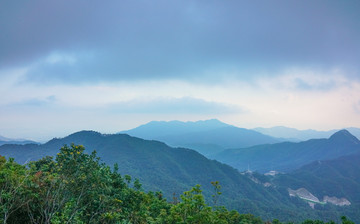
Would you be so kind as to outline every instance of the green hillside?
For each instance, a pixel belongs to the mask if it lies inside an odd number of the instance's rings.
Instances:
[[[151,192],[145,193],[142,189],[141,183],[136,179],[132,180],[131,176],[127,175],[121,176],[116,165],[112,169],[104,163],[100,163],[96,153],[84,154],[84,146],[71,145],[71,147],[65,146],[61,148],[54,159],[47,157],[31,162],[25,166],[17,164],[12,158],[7,160],[0,155],[0,222],[9,224],[28,223],[44,224],[49,223],[102,223],[106,224],[125,223],[143,224],[148,223],[155,224],[176,223],[211,224],[260,224],[265,222],[251,214],[240,214],[236,211],[229,211],[225,207],[216,205],[210,207],[206,202],[202,193],[201,186],[197,185],[181,195],[181,199],[170,202],[164,199],[161,192]],[[213,197],[216,201],[221,194],[221,185],[216,181],[212,183],[214,189]],[[306,219],[301,224],[326,224],[322,221]],[[343,215],[341,224],[355,224]],[[272,223],[281,224],[278,219],[274,219]],[[331,220],[328,224],[335,224]]]

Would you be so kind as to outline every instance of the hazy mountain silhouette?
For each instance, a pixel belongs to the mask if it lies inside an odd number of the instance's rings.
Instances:
[[[261,144],[282,142],[282,140],[259,133],[255,131],[237,127],[223,123],[215,119],[202,121],[192,122],[169,121],[171,122],[158,121],[154,121],[130,130],[121,132],[122,133],[126,133],[132,136],[138,137],[150,140],[158,140],[164,142],[169,145],[175,147],[184,147],[191,148],[207,156],[217,153],[227,148],[246,147]]]
[[[261,133],[267,135],[278,138],[285,138],[289,140],[296,141],[305,141],[310,139],[327,138],[328,138],[333,134],[340,130],[336,129],[327,131],[319,131],[310,129],[306,130],[298,130],[298,129],[281,126],[275,126],[277,127],[266,128],[262,128],[260,127],[252,129]],[[347,128],[344,128],[350,132],[359,139],[360,137],[360,128],[351,127]]]
[[[37,144],[37,142],[25,139],[15,139],[9,138],[2,136],[0,136],[0,146],[6,144],[21,144],[19,145],[28,144]]]
[[[188,121],[189,122],[175,121],[153,121],[130,130],[119,132],[124,133],[137,137],[145,139],[149,139],[153,140],[160,136],[174,135],[178,135],[185,134],[191,132],[195,132],[211,130],[219,128],[232,126],[215,119],[199,121],[194,122]]]

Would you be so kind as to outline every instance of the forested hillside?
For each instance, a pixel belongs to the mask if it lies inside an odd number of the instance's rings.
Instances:
[[[356,217],[360,208],[360,161],[360,153],[349,156],[344,156],[333,160],[317,161],[302,167],[288,174],[274,176],[273,183],[278,186],[282,186],[293,189],[305,188],[317,197],[322,201],[330,201],[333,203],[343,204],[343,210],[350,216]],[[345,203],[351,203],[351,208],[344,206]],[[358,217],[357,219],[358,223],[360,220]]]
[[[237,223],[260,224],[264,221],[250,214],[242,215],[235,211],[228,211],[225,207],[217,206],[216,202],[221,196],[221,187],[218,182],[212,182],[214,207],[209,207],[204,200],[200,186],[197,185],[190,190],[183,193],[180,198],[169,202],[164,199],[161,192],[151,192],[145,193],[142,189],[141,183],[136,179],[132,180],[131,176],[119,174],[117,164],[113,169],[100,162],[95,152],[88,154],[84,154],[84,147],[72,145],[71,147],[62,147],[54,160],[50,157],[46,157],[37,161],[32,161],[26,166],[17,164],[13,159],[6,160],[5,157],[0,157],[0,220],[4,223],[140,223],[196,223],[200,224]],[[347,224],[353,223],[342,216],[342,223]],[[325,222],[307,220],[302,223],[323,223]],[[277,219],[272,223],[280,223]]]

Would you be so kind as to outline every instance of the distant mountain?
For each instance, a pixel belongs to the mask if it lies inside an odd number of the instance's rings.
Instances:
[[[292,141],[305,141],[310,139],[327,138],[328,138],[339,130],[337,129],[326,131],[319,131],[310,129],[306,130],[299,130],[294,128],[290,128],[282,126],[275,126],[277,127],[266,128],[262,128],[260,127],[252,129],[263,134],[278,138],[285,138]],[[359,139],[360,139],[360,128],[351,127],[349,128],[344,128],[349,131],[355,136]]]
[[[6,144],[17,144],[21,145],[28,144],[37,144],[37,142],[29,140],[23,139],[14,139],[8,138],[1,136],[0,137],[0,146]]]
[[[332,159],[342,156],[360,152],[360,141],[346,130],[342,130],[337,132],[327,139],[314,139],[298,143],[286,142],[274,144],[270,144],[255,146],[247,148],[229,149],[212,156],[210,157],[230,165],[240,170],[245,170],[249,168],[263,173],[272,170],[287,172],[298,168],[313,161]]]
[[[231,126],[220,121],[216,119],[209,120],[199,121],[194,122],[188,121],[189,122],[175,121],[153,121],[130,130],[119,132],[121,133],[125,133],[139,138],[155,140],[158,136],[178,135],[185,134],[192,132],[198,132],[211,130],[219,128],[227,127]]]
[[[300,199],[290,197],[286,189],[266,186],[245,175],[240,173],[235,169],[229,166],[207,158],[193,150],[181,148],[172,148],[161,142],[145,140],[124,134],[105,135],[92,131],[81,131],[60,139],[54,139],[42,145],[31,144],[25,145],[6,145],[0,146],[0,154],[9,157],[14,157],[17,162],[24,163],[30,160],[36,160],[47,155],[55,156],[63,145],[72,143],[84,145],[88,154],[95,149],[101,160],[109,165],[118,164],[121,175],[129,174],[134,178],[139,178],[145,190],[162,191],[170,201],[174,192],[176,197],[182,192],[197,184],[201,185],[208,202],[211,203],[213,188],[210,182],[217,180],[222,185],[220,203],[225,204],[231,209],[236,209],[243,213],[252,213],[270,220],[276,217],[283,221],[297,221],[309,218],[315,219],[319,218],[328,219],[328,209],[314,210]],[[331,208],[331,214],[337,217],[339,207]]]
[[[0,135],[0,141],[7,141],[12,139],[10,139]]]
[[[158,140],[164,142],[169,145],[175,147],[184,147],[191,148],[207,156],[217,153],[227,148],[246,147],[261,144],[282,142],[282,140],[262,134],[256,131],[240,128],[223,123],[215,119],[202,121],[192,122],[169,121],[171,122],[158,121],[154,121],[130,130],[121,132],[133,136],[150,140]]]

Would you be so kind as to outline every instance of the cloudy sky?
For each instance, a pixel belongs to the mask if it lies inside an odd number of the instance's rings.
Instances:
[[[107,133],[112,133],[131,128],[152,120],[174,120],[191,121],[215,118],[240,127],[250,128],[282,125],[302,129],[324,130],[354,126],[360,128],[360,1],[354,0],[343,1],[321,0],[228,1],[216,0],[204,1],[168,0],[140,1],[120,0],[96,1],[75,0],[69,1],[59,0],[5,1],[0,2],[0,135],[44,141],[54,137],[62,137],[79,130],[89,129]]]

